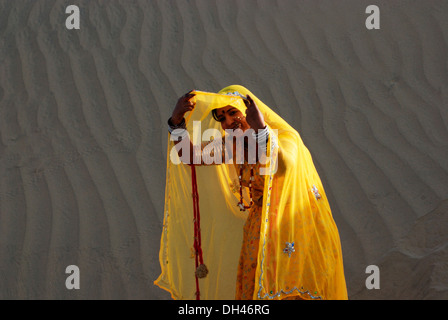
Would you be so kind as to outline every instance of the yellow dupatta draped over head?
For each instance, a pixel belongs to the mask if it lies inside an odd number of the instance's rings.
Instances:
[[[281,299],[297,295],[303,299],[347,299],[347,294],[339,236],[324,189],[309,152],[303,143],[298,132],[243,86],[234,85],[224,88],[217,94],[196,91],[196,108],[186,116],[187,128],[194,145],[210,139],[210,128],[214,129],[215,136],[224,135],[220,124],[211,116],[211,110],[229,105],[235,106],[244,113],[246,108],[240,96],[250,95],[262,113],[270,132],[267,148],[268,161],[263,167],[265,174],[260,237],[253,299]],[[234,164],[200,166],[196,167],[196,175],[199,199],[203,259],[209,270],[207,277],[199,280],[201,299],[234,299],[237,268],[242,242],[242,231],[246,216],[237,206],[239,194],[234,191],[238,181]],[[155,284],[171,293],[174,299],[194,299],[196,291],[195,281],[193,208],[190,166],[180,163],[172,141],[168,140],[164,222],[159,256],[161,268],[161,273]]]

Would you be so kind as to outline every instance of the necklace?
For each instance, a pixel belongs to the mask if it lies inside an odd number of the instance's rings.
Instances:
[[[252,194],[252,181],[254,181],[253,166],[251,166],[250,171],[249,190],[250,202],[249,206],[245,206],[243,200],[243,193],[242,178],[243,170],[243,166],[241,163],[240,168],[239,174],[240,196],[240,200],[237,205],[239,206],[240,210],[241,211],[245,211],[251,207],[253,203]]]

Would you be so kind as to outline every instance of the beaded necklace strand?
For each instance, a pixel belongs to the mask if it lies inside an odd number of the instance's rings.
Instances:
[[[240,166],[239,177],[240,191],[239,189],[240,195],[240,200],[237,205],[239,206],[240,210],[241,211],[245,211],[250,208],[253,204],[252,191],[252,183],[254,180],[253,166],[251,166],[250,171],[249,190],[250,202],[249,206],[245,206],[243,200],[243,192],[242,179],[243,169],[243,165],[241,164]]]

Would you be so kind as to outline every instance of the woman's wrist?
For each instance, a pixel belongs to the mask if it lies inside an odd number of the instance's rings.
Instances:
[[[173,127],[177,127],[182,125],[185,121],[185,119],[182,115],[182,117],[176,116],[171,116],[168,120],[168,124]]]
[[[181,121],[173,121],[172,117],[168,119],[168,130],[171,135],[179,138],[182,139],[186,138],[188,135],[188,133],[186,129],[186,125],[185,120],[183,117]]]
[[[185,118],[183,117],[179,119],[180,118],[176,118],[170,117],[168,120],[168,125],[172,128],[185,128]]]
[[[266,123],[262,122],[264,123],[260,123],[257,125],[252,127],[255,131],[256,132],[260,132],[262,130],[266,129],[267,126]]]
[[[269,131],[267,125],[265,125],[265,126],[259,129],[255,129],[253,133],[252,134],[255,139],[257,139],[261,137],[263,137],[269,134]]]
[[[258,130],[252,133],[253,138],[257,141],[258,146],[264,151],[266,151],[266,146],[269,136],[269,130],[267,126],[267,125],[262,129]]]

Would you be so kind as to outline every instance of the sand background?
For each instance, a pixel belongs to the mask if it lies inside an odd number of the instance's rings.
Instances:
[[[348,289],[350,299],[448,299],[448,0],[393,1],[203,0],[92,0],[86,1],[0,0],[0,299],[168,299],[169,295],[152,284],[160,272],[158,253],[163,213],[167,134],[166,122],[178,97],[191,89],[215,92],[230,84],[243,84],[297,129],[311,152],[326,189],[341,238]],[[81,290],[67,290],[65,268],[73,263],[81,269]],[[81,30],[67,30],[65,7],[77,4],[81,12]],[[365,9],[372,3],[381,9],[380,30],[367,30]],[[366,290],[366,267],[373,264],[380,268],[380,290]]]

